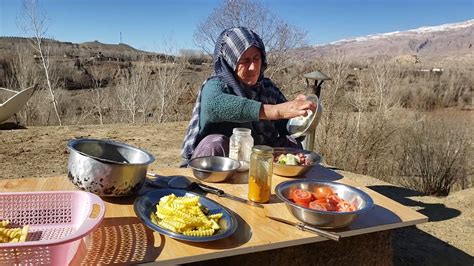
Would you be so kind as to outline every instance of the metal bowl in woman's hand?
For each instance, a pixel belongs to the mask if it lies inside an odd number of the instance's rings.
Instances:
[[[288,120],[287,127],[288,132],[290,133],[292,137],[297,138],[307,134],[314,131],[318,125],[322,115],[323,109],[321,103],[319,99],[316,95],[307,95],[306,99],[311,101],[316,104],[316,110],[314,113],[308,109],[306,116],[299,116]]]
[[[322,161],[322,156],[314,152],[309,151],[300,149],[292,148],[274,148],[274,152],[273,154],[274,158],[273,167],[273,174],[288,177],[296,177],[301,176],[307,173],[314,166],[318,164]],[[281,155],[288,156],[290,160],[294,159],[291,156],[297,157],[295,162],[290,162],[283,160],[279,160]],[[301,162],[300,156],[305,156],[304,161],[306,162]],[[289,157],[288,154],[291,154]]]

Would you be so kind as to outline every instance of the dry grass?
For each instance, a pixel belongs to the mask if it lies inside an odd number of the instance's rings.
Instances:
[[[467,175],[472,172],[468,164],[468,150],[471,145],[470,133],[465,124],[462,124],[441,118],[431,118],[433,119],[420,118],[418,121],[404,131],[399,137],[399,142],[396,163],[399,165],[397,174],[403,177],[402,182],[408,187],[425,193],[430,195],[443,196],[448,195],[455,183],[459,183],[462,188],[466,188],[468,184]]]
[[[350,171],[373,176],[391,183],[400,184],[429,195],[446,195],[453,189],[464,189],[473,185],[472,154],[473,150],[472,141],[472,116],[469,111],[451,110],[438,110],[436,116],[431,112],[417,112],[404,109],[395,109],[387,116],[383,116],[379,113],[373,112],[363,115],[364,119],[357,127],[357,113],[340,112],[332,115],[333,119],[329,121],[324,117],[317,131],[316,150],[322,153],[328,164]]]

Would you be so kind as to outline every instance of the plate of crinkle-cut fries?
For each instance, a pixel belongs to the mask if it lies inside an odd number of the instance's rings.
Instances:
[[[135,212],[142,222],[151,229],[169,237],[182,240],[194,242],[206,242],[225,238],[233,234],[237,228],[237,221],[234,215],[218,203],[196,193],[178,189],[159,189],[148,192],[136,199],[134,203],[134,208]]]

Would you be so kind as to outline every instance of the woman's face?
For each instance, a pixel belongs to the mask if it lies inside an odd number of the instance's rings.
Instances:
[[[245,51],[239,60],[236,67],[236,74],[240,82],[248,86],[252,86],[256,84],[260,75],[260,71],[262,62],[261,53],[259,49],[253,46]]]

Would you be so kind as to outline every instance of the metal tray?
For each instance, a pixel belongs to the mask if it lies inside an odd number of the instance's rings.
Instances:
[[[149,228],[169,237],[176,239],[193,242],[205,242],[212,241],[228,237],[236,231],[237,227],[237,220],[233,214],[220,204],[201,195],[196,193],[178,189],[158,189],[149,192],[137,198],[134,203],[134,208],[135,212],[141,221]],[[187,195],[190,196],[199,196],[200,198],[199,202],[208,209],[210,214],[222,212],[223,215],[219,222],[221,229],[217,231],[214,235],[207,237],[198,237],[188,236],[170,231],[159,226],[153,223],[150,218],[151,213],[156,211],[156,205],[159,201],[161,197],[174,193],[178,197]]]

